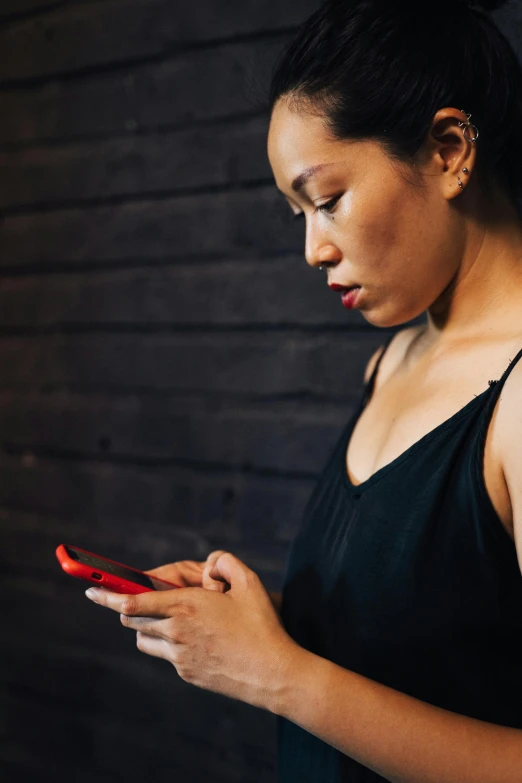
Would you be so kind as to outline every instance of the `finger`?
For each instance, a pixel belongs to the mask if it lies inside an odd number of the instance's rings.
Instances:
[[[149,591],[138,594],[122,594],[98,588],[90,588],[84,593],[88,598],[96,603],[124,615],[164,618],[169,616],[168,609],[172,607],[178,597],[179,593],[191,588],[181,588],[170,591]]]
[[[151,656],[165,659],[170,662],[169,655],[169,647],[167,642],[162,639],[152,637],[139,631],[137,633],[136,642],[137,648],[142,652]]]
[[[179,569],[175,569],[172,565],[166,565],[147,570],[144,570],[144,573],[156,579],[153,587],[158,591],[174,589],[174,584],[180,587],[187,586],[187,582],[182,575]],[[159,580],[165,580],[164,582]]]
[[[210,590],[221,592],[225,592],[227,587],[225,580],[212,578],[210,574],[213,569],[215,564],[221,555],[225,554],[225,550],[217,550],[210,553],[207,558],[205,566],[203,570],[201,583],[203,588]]]
[[[201,580],[202,572],[205,562],[203,561],[195,561],[187,560],[167,564],[151,569],[144,571],[148,575],[184,586],[201,586]],[[159,583],[157,588],[162,589],[172,589],[167,585]]]
[[[142,632],[152,636],[164,638],[162,634],[158,632],[158,625],[162,622],[160,619],[156,618],[141,616],[136,616],[124,614],[120,614],[120,621],[123,626],[133,630]]]
[[[123,626],[151,637],[163,640],[176,644],[182,643],[177,637],[176,628],[172,623],[172,618],[162,619],[147,617],[139,617],[120,614],[120,621]]]
[[[257,575],[248,566],[230,552],[224,552],[217,558],[209,572],[210,578],[227,582],[232,587],[244,588],[260,581]]]

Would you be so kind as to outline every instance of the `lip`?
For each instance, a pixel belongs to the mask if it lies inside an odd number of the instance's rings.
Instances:
[[[362,286],[346,286],[334,283],[328,283],[331,290],[338,292],[342,292],[342,305],[348,309],[355,307],[359,294],[362,289]]]
[[[328,283],[329,287],[334,291],[347,291],[347,290],[352,288],[356,285],[359,285],[357,284],[349,285],[345,285],[333,283]]]
[[[357,287],[357,288],[347,291],[342,295],[342,303],[345,308],[350,309],[355,308],[360,293],[362,289],[361,287]]]

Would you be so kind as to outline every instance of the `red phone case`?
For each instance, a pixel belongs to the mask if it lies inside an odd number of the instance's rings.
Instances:
[[[55,551],[57,558],[65,572],[72,576],[86,581],[92,584],[109,589],[115,592],[126,594],[138,594],[143,592],[154,591],[154,589],[128,580],[121,576],[112,574],[103,570],[77,561],[70,557],[64,545],[60,544]],[[171,588],[177,588],[181,586],[148,574],[139,570],[81,548],[74,545],[74,549],[116,565],[143,575],[155,582],[167,585]]]

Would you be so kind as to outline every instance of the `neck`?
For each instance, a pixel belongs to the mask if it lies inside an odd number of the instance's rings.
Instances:
[[[429,341],[450,343],[472,340],[477,338],[506,339],[519,335],[522,342],[522,223],[513,205],[501,198],[495,202],[494,215],[490,207],[486,217],[466,221],[466,244],[462,261],[451,283],[432,306],[428,309],[425,339]]]

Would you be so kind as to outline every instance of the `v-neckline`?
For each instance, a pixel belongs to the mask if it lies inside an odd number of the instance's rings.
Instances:
[[[390,462],[380,468],[364,481],[357,485],[353,484],[348,475],[346,462],[348,447],[357,422],[365,406],[359,408],[355,413],[350,423],[347,434],[343,440],[343,447],[341,451],[344,485],[352,495],[358,495],[378,481],[386,474],[410,457],[426,443],[475,407],[477,403],[483,399],[485,395],[489,394],[496,384],[492,384],[481,393],[477,395],[451,416],[428,432]]]

